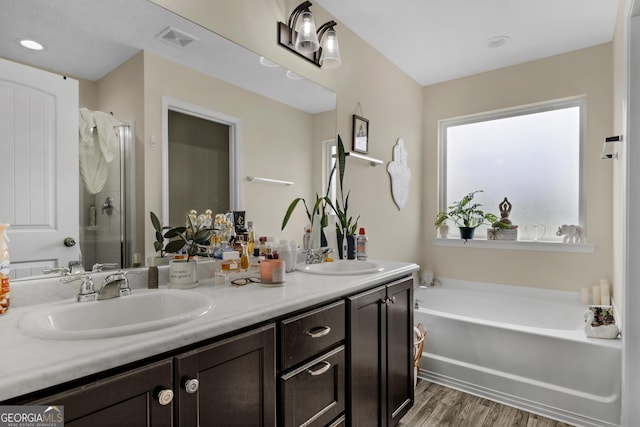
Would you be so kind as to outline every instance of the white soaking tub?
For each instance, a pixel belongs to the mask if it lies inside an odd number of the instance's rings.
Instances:
[[[415,324],[422,323],[428,331],[421,361],[419,377],[572,424],[583,426],[609,426],[620,425],[621,363],[621,339],[605,340],[585,337],[583,330],[586,306],[579,304],[579,293],[441,279],[442,284],[427,288],[417,288],[414,293],[417,306],[414,315]]]

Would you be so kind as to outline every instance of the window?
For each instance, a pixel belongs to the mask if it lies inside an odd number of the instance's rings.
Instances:
[[[440,121],[441,166],[440,211],[445,209],[471,191],[484,190],[473,199],[481,203],[484,210],[499,215],[498,205],[507,197],[513,208],[509,217],[519,228],[519,240],[533,240],[536,236],[543,240],[556,240],[555,230],[562,224],[583,224],[584,202],[581,189],[582,144],[586,111],[586,99],[580,98],[453,119]],[[457,231],[453,226],[452,234]]]

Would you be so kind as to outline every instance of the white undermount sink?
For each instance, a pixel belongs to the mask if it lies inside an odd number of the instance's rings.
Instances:
[[[383,271],[383,267],[376,263],[368,261],[346,260],[336,260],[336,261],[317,264],[301,264],[297,265],[297,270],[306,273],[324,275],[352,275],[369,274]]]
[[[131,295],[100,301],[78,302],[74,299],[45,305],[27,312],[19,322],[19,329],[26,335],[34,337],[58,340],[75,340],[123,336],[160,329],[189,321],[205,314],[213,308],[213,303],[207,296],[194,292],[169,289],[160,290],[135,290]]]

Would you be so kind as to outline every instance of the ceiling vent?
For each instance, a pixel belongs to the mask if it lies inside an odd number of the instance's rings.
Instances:
[[[171,27],[168,27],[160,33],[156,38],[167,43],[177,47],[184,47],[193,41],[198,39],[195,37],[176,29]]]

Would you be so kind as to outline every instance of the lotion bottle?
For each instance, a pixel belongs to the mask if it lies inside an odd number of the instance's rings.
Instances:
[[[357,260],[366,261],[368,257],[367,252],[367,248],[368,238],[366,235],[365,229],[366,228],[362,227],[359,229],[359,233],[356,240],[357,252]]]

